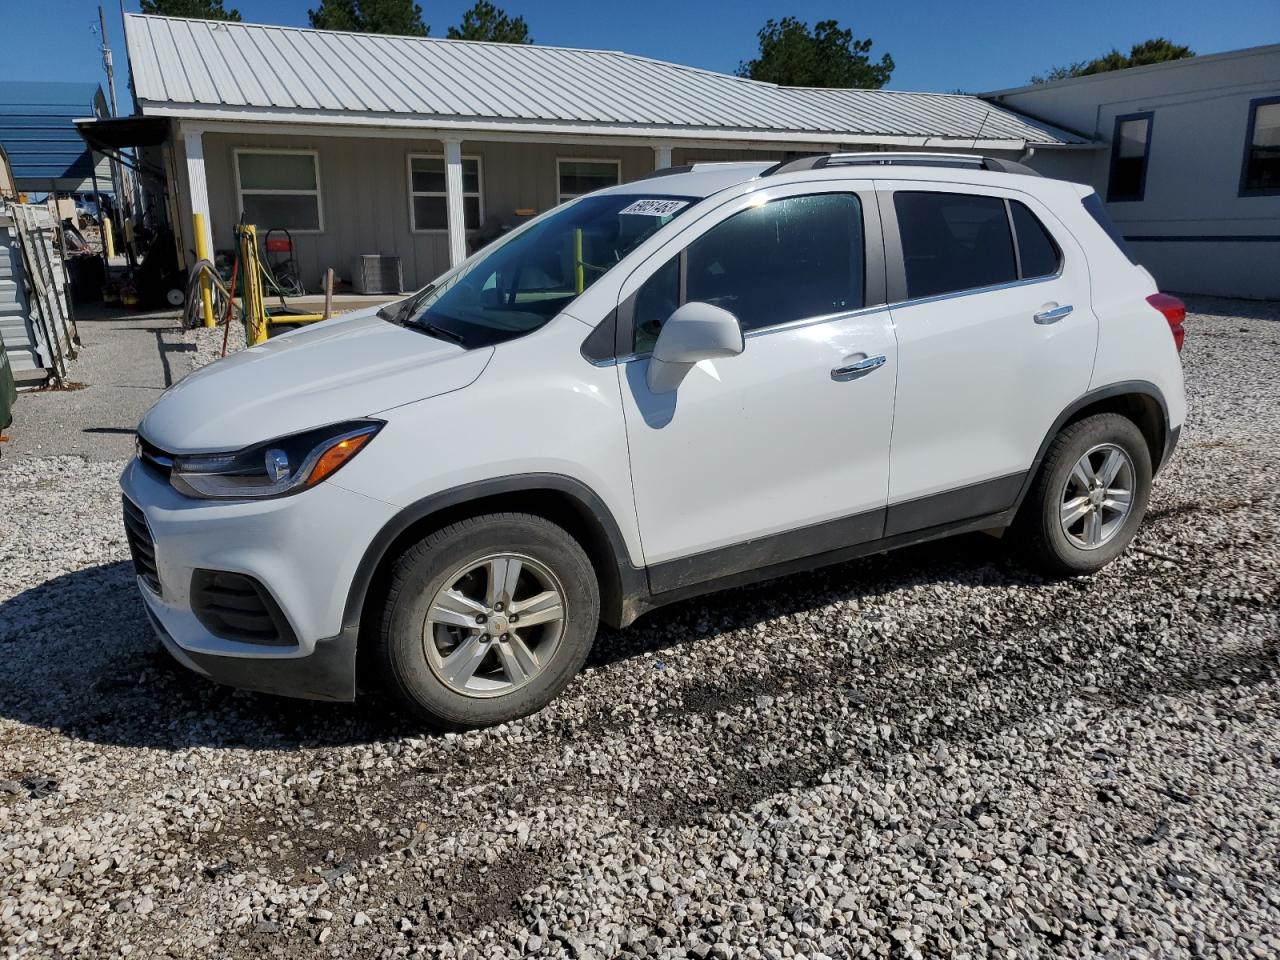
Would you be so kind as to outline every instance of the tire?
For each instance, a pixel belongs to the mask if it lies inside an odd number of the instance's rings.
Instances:
[[[393,568],[377,646],[380,673],[387,686],[409,712],[437,729],[470,729],[507,722],[536,712],[558,695],[581,669],[597,633],[600,604],[596,574],[584,550],[566,531],[542,517],[503,512],[464,520],[432,533],[399,557]],[[512,589],[504,582],[514,571]]]
[[[1094,573],[1112,561],[1128,547],[1141,523],[1149,501],[1152,482],[1151,458],[1145,437],[1133,422],[1118,414],[1107,413],[1091,416],[1068,426],[1051,443],[1035,481],[1019,513],[1014,532],[1031,564],[1052,576],[1074,576]],[[1085,493],[1087,479],[1104,480],[1115,449],[1124,453],[1116,475],[1102,491]],[[1090,454],[1089,469],[1078,474],[1074,472],[1086,454]],[[1130,492],[1127,512],[1119,512],[1124,487]],[[1064,527],[1068,518],[1073,518],[1080,517]]]

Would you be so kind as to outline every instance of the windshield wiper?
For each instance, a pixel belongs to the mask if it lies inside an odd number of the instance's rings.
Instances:
[[[416,295],[400,301],[385,305],[378,310],[376,315],[382,319],[397,325],[406,325],[408,318],[417,307],[430,293],[434,288],[434,283],[424,288]],[[397,310],[391,309],[396,303],[400,304]]]
[[[465,341],[464,337],[455,332],[431,323],[415,323],[406,325],[438,338],[450,341],[460,345],[464,345]]]

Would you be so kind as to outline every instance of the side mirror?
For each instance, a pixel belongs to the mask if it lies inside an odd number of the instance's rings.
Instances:
[[[663,326],[655,344],[647,373],[647,384],[651,392],[664,393],[674,391],[693,365],[703,360],[735,356],[744,352],[745,342],[739,321],[732,313],[709,303],[695,301],[686,303],[674,311]]]

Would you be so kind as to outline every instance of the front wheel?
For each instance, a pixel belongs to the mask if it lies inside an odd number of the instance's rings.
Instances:
[[[1014,526],[1032,562],[1053,575],[1078,575],[1096,572],[1125,550],[1133,538],[1148,506],[1152,481],[1152,466],[1147,442],[1135,423],[1120,415],[1107,413],[1091,416],[1067,427],[1052,441],[1035,482]]]
[[[538,710],[556,696],[581,668],[596,634],[599,617],[598,586],[589,558],[568,532],[541,517],[507,512],[468,519],[436,531],[402,555],[395,565],[379,638],[379,657],[385,682],[410,711],[435,726],[457,729],[480,727],[512,720]]]

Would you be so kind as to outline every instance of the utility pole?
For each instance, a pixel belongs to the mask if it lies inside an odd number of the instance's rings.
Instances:
[[[103,65],[107,76],[111,111],[113,117],[118,116],[118,109],[112,57],[112,53],[109,47],[107,29],[103,8],[100,4],[98,8],[102,45],[101,49]]]
[[[102,43],[101,50],[103,66],[106,72],[110,102],[110,112],[112,117],[118,116],[118,111],[112,54],[108,40],[107,28],[103,8],[100,4],[98,8],[100,30]],[[123,221],[126,203],[126,198],[122,172],[119,164],[114,158],[111,160],[112,182],[114,194],[115,219],[120,222],[112,225],[120,228],[122,240],[124,227]],[[91,163],[93,159],[91,150]],[[128,246],[122,243],[122,247]]]

